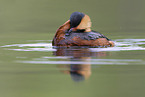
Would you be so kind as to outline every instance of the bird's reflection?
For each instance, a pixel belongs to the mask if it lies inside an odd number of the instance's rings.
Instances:
[[[66,49],[62,48],[58,48],[57,51],[56,50],[53,54],[57,56],[68,56],[70,57],[70,61],[74,64],[65,65],[61,65],[57,67],[62,68],[66,70],[61,71],[66,74],[70,74],[72,79],[73,80],[77,82],[79,82],[89,78],[91,74],[91,64],[90,60],[91,61],[90,59],[93,57],[106,56],[106,53],[102,52],[96,52],[98,53],[90,52],[90,50],[88,48],[78,49],[64,48]]]

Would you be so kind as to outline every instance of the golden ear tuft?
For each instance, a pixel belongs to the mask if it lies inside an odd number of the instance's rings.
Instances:
[[[87,15],[85,15],[83,19],[82,19],[80,24],[78,25],[77,29],[87,29],[91,28],[91,20],[89,16]]]

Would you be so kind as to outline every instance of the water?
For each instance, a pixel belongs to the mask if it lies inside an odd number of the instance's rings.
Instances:
[[[47,40],[33,40],[35,41],[30,40],[26,41],[31,43],[29,43],[25,44],[14,44],[1,46],[1,48],[3,48],[6,50],[20,51],[24,51],[29,52],[29,51],[48,52],[53,52],[53,55],[56,55],[52,57],[46,56],[41,56],[41,55],[37,58],[33,58],[30,60],[25,61],[17,60],[16,62],[24,63],[43,64],[83,64],[102,65],[137,65],[135,64],[145,65],[145,61],[140,59],[97,59],[99,58],[91,59],[92,58],[98,56],[107,56],[106,54],[107,52],[112,53],[118,51],[144,51],[145,49],[145,45],[144,47],[145,41],[145,39],[117,39],[113,42],[115,42],[115,47],[101,48],[59,48],[57,49],[51,45],[51,40],[45,41]],[[18,59],[24,59],[27,57],[19,56]],[[34,43],[31,42],[36,42]],[[61,60],[58,60],[59,59]]]
[[[91,0],[87,1],[77,0],[72,1],[64,0],[0,0],[0,70],[0,93],[1,97],[71,97],[138,97],[144,97],[145,83],[145,36],[145,15],[144,11],[145,7],[144,5],[145,1],[141,0]],[[115,47],[103,48],[58,48],[60,49],[53,48],[51,42],[57,28],[69,19],[70,14],[75,11],[78,11],[86,13],[91,17],[92,21],[92,29],[100,32],[115,41]]]
[[[115,47],[101,48],[54,48],[51,43],[51,40],[27,40],[22,44],[9,44],[0,46],[1,51],[9,53],[2,56],[13,57],[12,59],[6,58],[5,57],[6,61],[2,60],[1,63],[6,63],[1,65],[1,70],[0,74],[2,75],[2,86],[5,91],[9,91],[12,94],[17,96],[22,95],[18,93],[25,93],[29,93],[29,95],[33,95],[38,94],[43,95],[42,93],[49,95],[51,95],[47,93],[57,92],[64,93],[67,91],[68,93],[61,95],[68,95],[75,91],[75,95],[116,95],[127,95],[128,92],[138,94],[144,93],[144,91],[139,91],[144,89],[144,85],[145,61],[144,54],[145,48],[144,43],[145,45],[145,39],[115,39]],[[97,89],[97,94],[93,91]],[[141,90],[136,90],[137,87]],[[106,94],[101,94],[100,92],[104,93]],[[124,94],[117,94],[122,93]],[[54,95],[56,94],[51,94]],[[128,94],[131,95],[133,94]]]

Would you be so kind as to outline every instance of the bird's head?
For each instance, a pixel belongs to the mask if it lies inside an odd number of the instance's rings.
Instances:
[[[83,13],[79,12],[75,12],[71,14],[70,19],[70,26],[72,30],[72,31],[79,30],[84,30],[84,32],[90,32],[91,30],[91,20],[89,16]]]

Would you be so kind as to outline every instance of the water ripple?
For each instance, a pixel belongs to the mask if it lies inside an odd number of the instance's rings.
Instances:
[[[64,60],[54,61],[50,60],[46,60],[40,59],[42,60],[38,59],[40,60],[36,59],[31,60],[33,61],[18,61],[16,62],[25,63],[40,64],[67,64],[82,65],[86,65],[90,64],[95,65],[138,65],[139,63],[143,65],[145,64],[143,61],[144,60],[136,59],[92,59],[86,60],[88,59],[82,60],[76,60],[78,61],[70,60],[66,60],[62,61]]]
[[[145,50],[145,39],[116,39],[115,42],[115,47],[101,48],[89,48],[86,50],[79,50],[79,48],[75,49],[69,49],[71,50],[63,49],[54,49],[51,43],[51,40],[45,41],[46,40],[26,41],[29,43],[23,44],[13,44],[1,46],[0,47],[6,49],[6,50],[23,51],[30,51],[47,52],[54,52],[52,53],[56,56],[40,56],[39,58],[35,58],[29,59],[22,56],[16,58],[21,60],[16,61],[16,62],[23,63],[42,64],[77,64],[86,65],[90,64],[95,65],[136,65],[140,64],[145,65],[145,64],[144,60],[138,59],[94,59],[90,57],[103,56],[107,55],[101,52],[105,52],[122,51],[128,51],[141,50]],[[25,58],[25,62],[24,60]],[[98,55],[95,55],[96,54]]]
[[[88,49],[92,52],[96,52],[109,51],[124,51],[139,50],[145,50],[145,39],[116,39],[115,42],[115,47],[101,48],[90,48]],[[48,42],[51,42],[51,40],[47,40],[48,43],[39,43],[40,42],[46,42],[46,40],[37,40],[33,41],[35,40],[31,41],[31,40],[27,42],[38,42],[36,43],[20,44],[15,44],[0,46],[0,47],[5,48],[9,50],[20,51],[56,51],[56,49],[54,49],[51,43]]]

